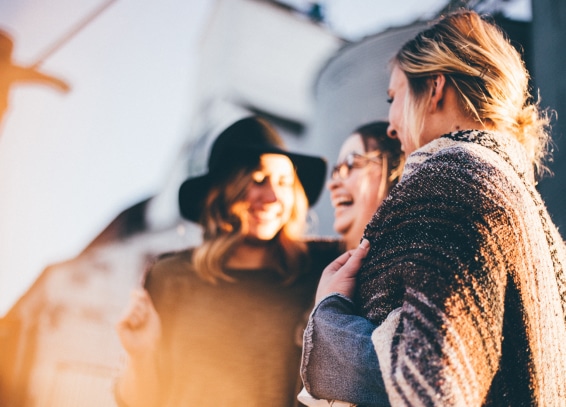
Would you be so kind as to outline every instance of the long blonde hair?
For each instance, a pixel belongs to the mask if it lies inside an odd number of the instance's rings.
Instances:
[[[244,242],[245,236],[243,232],[239,212],[247,190],[248,185],[252,182],[252,175],[253,169],[240,169],[235,171],[228,177],[212,186],[206,198],[202,215],[203,235],[203,243],[193,251],[193,265],[196,272],[202,279],[214,283],[219,279],[233,281],[224,271],[227,262],[236,247]],[[301,240],[306,227],[306,216],[308,209],[308,201],[304,190],[296,174],[293,186],[294,202],[290,219],[282,228],[270,244],[269,266],[274,267],[282,277],[284,283],[290,283],[299,275],[304,268],[306,259],[306,244]]]
[[[455,89],[462,107],[476,120],[491,130],[510,133],[524,146],[538,174],[542,175],[547,169],[544,164],[550,140],[549,131],[549,116],[531,97],[529,91],[529,74],[519,53],[510,42],[501,29],[473,11],[461,10],[447,15],[406,43],[392,60],[392,65],[399,67],[406,75],[409,83],[408,96],[409,103],[405,104],[404,118],[416,146],[420,145],[418,138],[423,125],[424,110],[430,97],[431,78],[436,74],[445,74],[447,84]]]

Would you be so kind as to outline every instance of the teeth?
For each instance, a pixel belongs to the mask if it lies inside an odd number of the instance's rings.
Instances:
[[[252,214],[257,218],[263,221],[269,221],[277,218],[278,217],[278,213],[274,212],[257,212],[257,211]]]
[[[344,196],[341,196],[337,197],[333,200],[334,206],[343,205],[348,205],[353,203],[353,201],[351,198]]]

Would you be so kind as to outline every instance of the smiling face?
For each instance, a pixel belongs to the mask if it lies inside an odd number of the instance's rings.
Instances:
[[[383,200],[382,175],[382,161],[378,158],[361,161],[366,164],[358,168],[352,167],[348,175],[343,179],[336,174],[327,184],[331,197],[331,202],[335,210],[334,230],[343,236],[346,243],[347,249],[355,248],[359,243],[366,225],[369,221]],[[338,159],[338,163],[344,162],[349,154],[367,155],[361,135],[353,134],[343,143]]]
[[[296,180],[294,167],[290,159],[284,155],[272,154],[263,154],[260,158],[259,166],[252,174],[252,183],[248,186],[243,204],[245,208],[240,214],[243,232],[247,238],[261,240],[272,240],[291,217],[295,203],[295,196],[294,187]]]

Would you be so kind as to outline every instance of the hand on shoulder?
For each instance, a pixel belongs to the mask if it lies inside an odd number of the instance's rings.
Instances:
[[[326,267],[320,279],[316,295],[316,303],[332,293],[339,293],[349,298],[352,297],[355,289],[357,273],[361,265],[369,250],[370,245],[368,239],[363,239],[359,246],[355,249],[350,250],[342,254]]]

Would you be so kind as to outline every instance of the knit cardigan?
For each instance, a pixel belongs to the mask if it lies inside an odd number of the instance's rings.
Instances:
[[[367,226],[365,234],[371,245],[367,260],[359,271],[356,298],[360,313],[378,326],[372,337],[390,402],[394,406],[566,406],[566,251],[564,243],[535,187],[532,167],[522,146],[512,137],[480,131],[464,131],[443,136],[413,153],[408,159],[402,181],[396,186]]]

